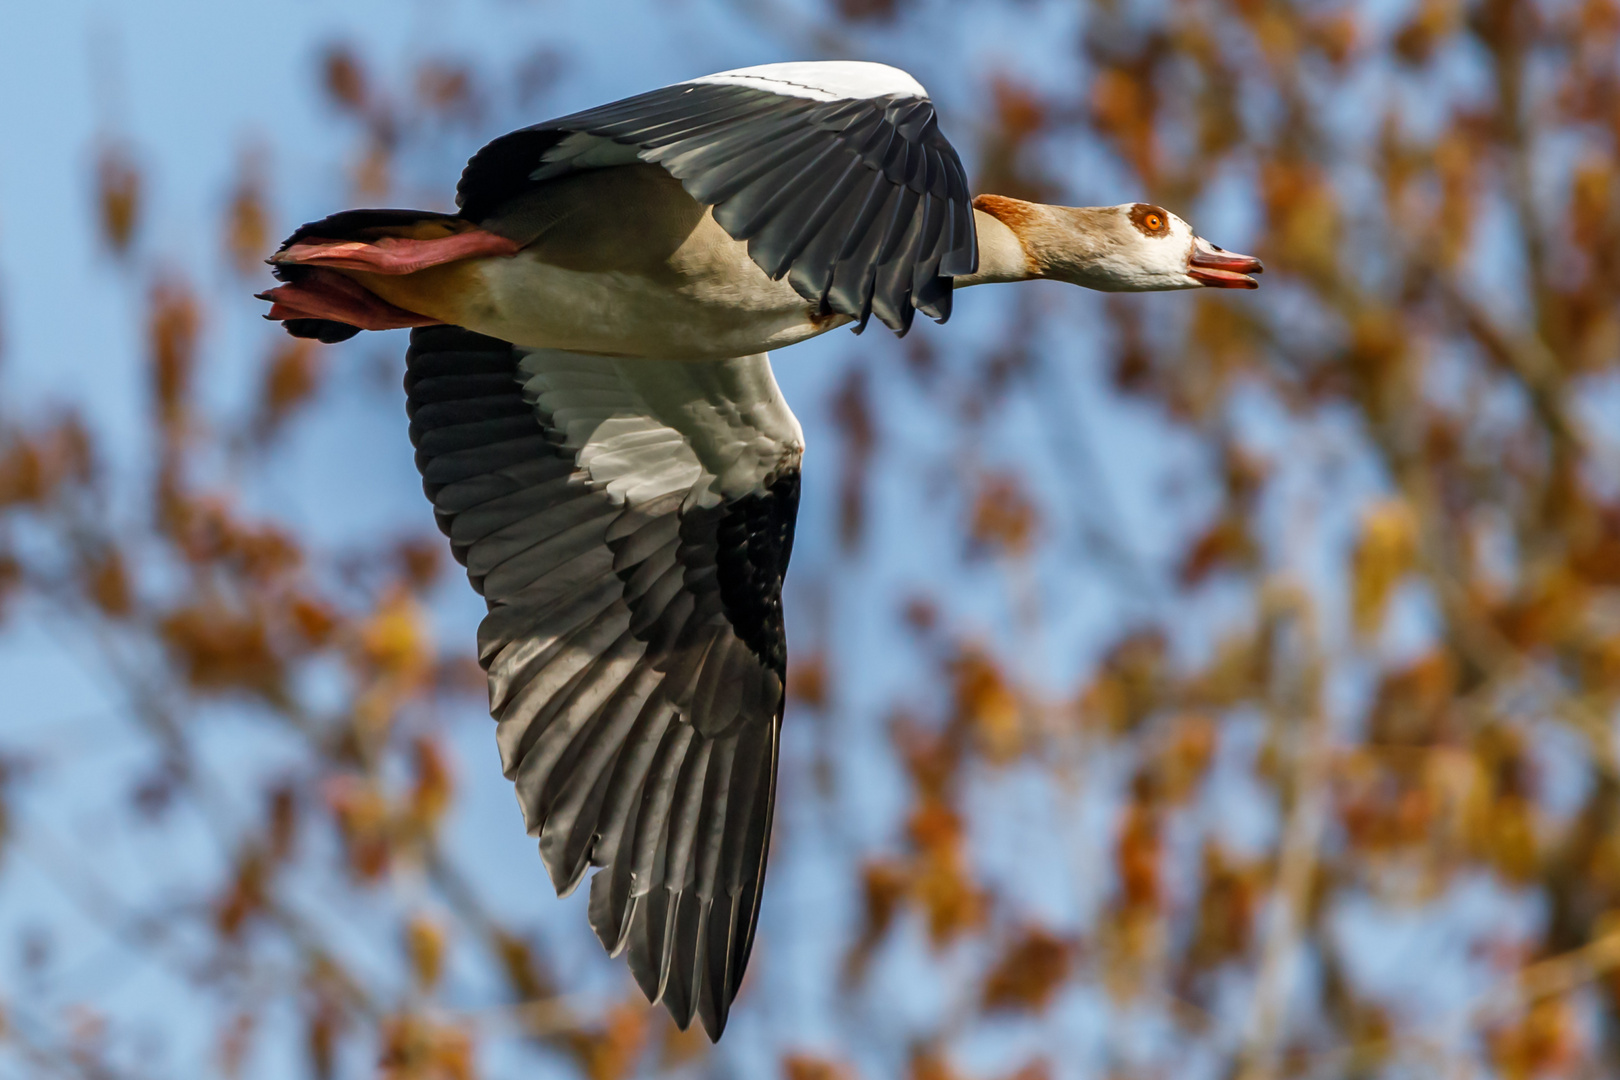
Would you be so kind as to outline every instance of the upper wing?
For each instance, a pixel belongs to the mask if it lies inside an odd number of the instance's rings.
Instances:
[[[780,585],[791,553],[803,433],[781,397],[765,355],[702,363],[618,359],[548,350],[523,350],[455,327],[413,330],[406,374],[412,441],[438,520],[490,609],[478,633],[502,760],[559,894],[573,890],[591,864],[606,868],[591,879],[590,922],[614,955],[628,946],[630,967],[650,1000],[663,1000],[683,1029],[696,1010],[712,1038],[719,1038],[751,950],[770,833],[785,667]]]
[[[784,275],[806,300],[865,322],[871,313],[899,333],[909,328],[914,308],[942,321],[950,315],[952,278],[978,269],[969,186],[959,157],[939,129],[934,108],[922,86],[904,72],[875,63],[826,62],[764,65],[681,83],[514,132],[493,141],[471,158],[458,186],[457,201],[466,217],[481,222],[540,182],[579,169],[647,161],[663,165],[699,203],[713,206],[715,219],[773,279]]]

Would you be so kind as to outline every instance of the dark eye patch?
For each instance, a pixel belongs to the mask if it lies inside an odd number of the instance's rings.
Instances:
[[[1140,232],[1149,237],[1162,237],[1168,235],[1170,218],[1168,212],[1160,207],[1149,204],[1136,203],[1132,206],[1129,216],[1132,223]]]

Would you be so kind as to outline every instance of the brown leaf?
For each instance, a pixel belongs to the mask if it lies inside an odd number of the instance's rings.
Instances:
[[[407,591],[396,589],[389,593],[367,621],[360,628],[360,649],[363,660],[379,673],[397,678],[408,683],[418,683],[430,671],[426,621],[418,602]]]
[[[863,919],[861,933],[845,958],[844,975],[846,982],[853,982],[861,978],[877,945],[888,931],[910,888],[910,867],[904,862],[869,861],[861,869],[861,886]]]
[[[316,977],[311,979],[312,991],[305,1018],[305,1045],[313,1075],[318,1080],[332,1080],[335,1076],[335,1061],[338,1040],[347,1025],[347,1018],[330,983],[332,979],[318,968]]]
[[[908,825],[910,836],[920,851],[914,866],[911,894],[923,909],[933,945],[940,947],[983,924],[988,913],[988,898],[972,879],[961,841],[961,822],[955,814],[943,806],[931,803],[914,813]]]
[[[411,743],[415,777],[408,804],[410,818],[417,828],[425,832],[432,830],[448,808],[453,796],[454,782],[444,751],[436,742],[426,737],[418,737]]]
[[[1006,1080],[1051,1080],[1051,1067],[1046,1060],[1037,1059],[1022,1066],[1012,1073],[1007,1075]]]
[[[1581,1057],[1580,1024],[1570,1001],[1563,997],[1549,997],[1533,1002],[1516,1022],[1495,1028],[1486,1034],[1490,1060],[1504,1080],[1531,1080],[1536,1077],[1567,1075]]]
[[[392,854],[392,823],[387,800],[374,782],[358,775],[344,775],[331,778],[326,787],[326,800],[344,844],[349,870],[360,881],[377,881],[389,870]]]
[[[239,937],[247,920],[265,908],[267,897],[267,866],[260,852],[250,849],[239,856],[229,889],[216,907],[215,923],[220,935],[230,940]]]
[[[1405,502],[1397,499],[1388,499],[1374,505],[1362,514],[1359,536],[1351,558],[1351,604],[1352,622],[1358,634],[1369,637],[1381,627],[1388,602],[1397,585],[1414,568],[1417,550],[1417,529],[1414,516]]]
[[[196,341],[200,324],[200,311],[194,298],[187,286],[172,280],[159,283],[150,297],[149,342],[152,385],[160,419],[167,429],[177,428],[188,408],[195,360]]]
[[[951,664],[955,713],[959,722],[966,724],[985,758],[994,764],[1005,764],[1020,755],[1025,743],[1025,727],[1019,698],[994,661],[982,651],[968,649]]]
[[[320,598],[297,594],[289,600],[287,611],[294,631],[305,644],[312,647],[319,647],[330,641],[340,625],[339,615]]]
[[[796,656],[790,668],[786,689],[789,699],[808,708],[820,710],[826,707],[830,692],[829,677],[826,655],[820,651]]]
[[[1443,650],[1434,650],[1403,668],[1386,674],[1380,685],[1369,718],[1367,742],[1380,744],[1426,746],[1440,742],[1446,735],[1446,724],[1458,684],[1456,665],[1450,654]]]
[[[1297,160],[1275,160],[1262,164],[1261,189],[1268,216],[1269,235],[1264,246],[1268,268],[1274,259],[1282,268],[1296,270],[1325,289],[1337,278],[1341,253],[1341,221],[1337,197],[1324,175],[1314,166]]]
[[[379,1063],[383,1080],[476,1080],[473,1045],[469,1036],[458,1028],[439,1024],[421,1016],[402,1014],[384,1019],[381,1026]]]
[[[572,1041],[575,1055],[580,1061],[589,1080],[622,1080],[634,1074],[647,1040],[649,1011],[640,1001],[615,1006],[610,1010],[601,1026]],[[693,1025],[693,1030],[701,1030],[699,1025]]]
[[[297,836],[298,822],[298,791],[289,783],[281,783],[271,789],[268,800],[268,835],[267,856],[274,863],[284,862],[292,855]]]
[[[272,645],[268,628],[258,612],[229,608],[217,600],[205,599],[194,605],[176,610],[159,621],[161,636],[180,664],[189,683],[197,690],[212,692],[241,689],[272,696],[279,692],[285,674],[282,661]]]
[[[1175,718],[1171,724],[1156,757],[1156,785],[1165,801],[1172,805],[1182,805],[1192,797],[1212,763],[1218,739],[1218,730],[1213,718],[1201,713],[1189,713]]]
[[[0,450],[0,507],[15,504],[42,504],[49,501],[66,485],[85,482],[92,476],[94,455],[89,434],[77,417],[70,415],[34,434],[18,431],[11,432]]]
[[[783,1072],[785,1080],[855,1080],[856,1074],[850,1066],[833,1060],[802,1053],[790,1053],[783,1058]]]
[[[98,206],[103,240],[116,255],[125,255],[130,248],[138,222],[142,187],[140,174],[127,147],[116,144],[106,144],[101,149],[97,165]]]
[[[976,186],[981,190],[1008,197],[1030,201],[1047,201],[1053,194],[1053,187],[1042,173],[1034,156],[1027,148],[1050,124],[1050,110],[1037,92],[1025,83],[999,72],[991,82],[992,120],[980,148],[980,175]]]
[[[1094,77],[1090,94],[1091,119],[1097,129],[1112,138],[1127,161],[1150,189],[1157,178],[1157,137],[1155,125],[1158,98],[1152,86],[1150,70],[1140,64],[1125,66],[1101,66]]]
[[[1027,554],[1035,537],[1038,519],[1034,504],[1026,493],[1020,480],[1012,474],[1001,473],[986,476],[980,486],[971,509],[968,530],[970,540],[977,547],[992,550],[1017,558]]]
[[[1032,927],[1025,930],[1011,942],[987,978],[983,993],[984,1008],[1040,1012],[1048,1006],[1069,974],[1076,949],[1076,943],[1037,927]]]
[[[1308,41],[1326,57],[1330,63],[1336,66],[1344,64],[1360,44],[1362,33],[1359,21],[1354,13],[1349,11],[1337,11],[1312,18],[1306,23],[1305,30]]]
[[[1227,961],[1246,956],[1251,946],[1257,914],[1263,897],[1262,867],[1255,864],[1243,864],[1232,858],[1218,842],[1206,839],[1203,850],[1202,886],[1187,959],[1189,967],[1196,971],[1209,970]]]
[[[1128,909],[1157,910],[1162,902],[1164,849],[1161,825],[1161,813],[1152,780],[1140,773],[1133,785],[1132,798],[1126,809],[1116,846],[1115,866],[1120,886],[1123,906]]]
[[[491,934],[491,945],[500,961],[503,972],[514,997],[519,1000],[532,1001],[553,996],[553,984],[535,956],[534,951],[527,941],[507,931],[497,928]]]
[[[116,618],[129,615],[134,608],[125,561],[117,548],[109,548],[88,567],[88,593],[93,603],[107,615]]]
[[[417,99],[425,110],[449,119],[459,120],[469,124],[476,124],[481,114],[481,107],[475,90],[472,71],[464,64],[441,60],[428,60],[420,64],[416,73],[416,85]]]
[[[937,1048],[929,1046],[918,1046],[913,1048],[910,1056],[907,1080],[964,1080],[963,1075],[951,1065],[948,1058]]]
[[[405,930],[405,943],[412,973],[418,987],[425,992],[431,992],[438,984],[443,973],[446,940],[444,929],[438,923],[424,915],[417,914],[408,920]]]
[[[417,592],[426,591],[437,580],[444,564],[444,547],[443,538],[439,536],[418,536],[400,541],[395,550],[404,580],[409,588]]]
[[[267,362],[258,399],[258,414],[255,421],[256,434],[262,439],[273,436],[298,409],[312,401],[319,388],[323,365],[323,352],[313,339],[282,337]]]
[[[1226,514],[1221,517],[1196,540],[1184,556],[1177,576],[1184,587],[1195,587],[1205,581],[1212,573],[1222,569],[1243,570],[1252,568],[1257,562],[1259,548],[1250,531],[1245,517],[1239,514]]]
[[[1429,60],[1443,40],[1461,26],[1463,15],[1462,6],[1454,0],[1423,0],[1414,16],[1396,33],[1393,44],[1395,54],[1410,64],[1423,64]]]
[[[322,80],[326,95],[340,110],[353,113],[361,113],[367,108],[369,101],[368,81],[362,63],[352,50],[342,45],[334,45],[327,49],[322,62]]]
[[[263,152],[253,148],[243,153],[238,164],[238,177],[227,208],[224,234],[226,249],[235,270],[244,277],[253,277],[263,272],[263,261],[270,252],[270,224],[263,187],[266,168]]]
[[[677,1028],[667,1013],[660,1011],[665,1019],[665,1032],[659,1059],[659,1066],[666,1071],[679,1069],[691,1063],[701,1061],[709,1055],[712,1046],[700,1024],[693,1024],[683,1031]]]
[[[866,20],[879,21],[889,21],[893,19],[899,6],[899,0],[835,0],[837,12],[842,18],[854,21]]]
[[[1120,732],[1132,730],[1142,723],[1163,701],[1170,687],[1166,662],[1167,642],[1161,632],[1150,629],[1134,632],[1122,639],[1106,654],[1098,672],[1083,693],[1080,703],[1081,713],[1089,719],[1099,720],[1109,731]]]

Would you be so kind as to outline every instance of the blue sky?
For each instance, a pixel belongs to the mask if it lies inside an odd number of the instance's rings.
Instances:
[[[350,42],[391,87],[424,56],[472,57],[502,94],[511,69],[542,47],[569,57],[559,82],[527,117],[498,102],[481,133],[448,136],[440,153],[402,163],[398,200],[445,209],[463,157],[500,130],[700,73],[816,53],[792,48],[793,9],[769,32],[725,0],[583,4],[522,0],[241,4],[178,0],[126,4],[55,1],[7,13],[8,61],[0,67],[0,294],[4,393],[28,410],[70,399],[90,410],[115,456],[138,447],[145,391],[141,335],[145,293],[97,244],[90,173],[99,139],[127,140],[147,182],[136,260],[183,274],[207,300],[202,392],[225,415],[251,392],[259,359],[280,339],[218,247],[219,223],[243,147],[266,150],[276,232],[346,205],[352,132],[318,98],[315,59],[326,42]],[[898,349],[879,332],[828,335],[777,358],[778,378],[807,429],[806,491],[789,597],[792,639],[828,645],[840,680],[838,706],[824,722],[790,715],[775,858],[751,983],[724,1049],[745,1076],[778,1036],[795,1045],[838,1049],[868,1009],[883,1022],[925,1032],[948,1013],[970,956],[933,964],[915,927],[901,933],[870,990],[842,1001],[830,939],[853,918],[847,867],[854,854],[891,846],[905,794],[883,748],[883,716],[921,671],[920,657],[896,648],[895,608],[910,588],[946,593],[960,634],[995,644],[1038,685],[1065,690],[1117,627],[1154,609],[1080,554],[1079,516],[1054,515],[1030,578],[1009,580],[994,563],[942,582],[956,562],[956,503],[935,501],[913,467],[966,440],[955,419],[905,404],[880,415],[885,448],[871,490],[875,522],[860,560],[837,562],[834,538],[836,442],[825,405],[849,363],[869,365],[879,405],[905,400]],[[51,830],[63,850],[98,844],[108,858],[91,869],[138,896],[167,881],[207,882],[219,867],[206,820],[186,823],[181,846],[104,834],[142,743],[39,611],[0,640],[0,679],[12,706],[1,739],[33,750],[46,765],[28,805],[29,825]],[[1199,445],[1143,407],[1112,396],[1097,363],[1099,300],[1056,285],[1035,285],[1036,303],[1056,311],[1041,357],[1101,475],[1088,478],[1042,439],[1031,400],[1013,399],[988,445],[961,445],[959,459],[1022,466],[1043,490],[1082,490],[1070,508],[1105,495],[1119,510],[1119,539],[1160,570],[1207,507],[1196,498],[1167,506],[1165,483],[1207,478]],[[406,441],[397,384],[402,335],[369,335],[333,350],[332,393],[294,429],[273,474],[243,478],[243,500],[332,550],[360,539],[422,531],[430,523]],[[585,931],[584,894],[554,901],[497,764],[488,719],[472,708],[449,723],[461,766],[454,850],[518,924],[542,926],[558,975],[590,996],[622,997],[629,983]],[[983,780],[1004,807],[975,838],[990,870],[1043,923],[1082,926],[1102,903],[1110,801],[1129,768],[1099,761],[1084,792],[1065,794],[1022,771]],[[915,70],[942,103],[947,131],[971,151],[974,96],[994,69],[1052,86],[1075,81],[1079,5],[1020,5],[1027,18],[1006,19],[998,6],[863,38],[864,58],[894,60]],[[20,851],[0,904],[0,928],[52,922],[76,992],[179,1036],[172,1060],[208,1068],[203,1029],[168,1020],[192,990],[93,931],[39,851]],[[1044,1026],[995,1032],[966,1045],[964,1065],[991,1068],[1055,1042],[1080,1076],[1110,1060],[1152,1057],[1155,1029],[1123,1017],[1113,1031],[1096,989],[1078,988]],[[297,750],[247,718],[222,714],[204,740],[221,776],[269,772]],[[949,328],[918,327],[926,340],[992,346],[1006,315],[1006,295],[987,288],[963,294]],[[1113,203],[1139,195],[1100,151],[1079,146],[1060,163],[1074,201]],[[1186,215],[1222,246],[1243,250],[1254,217],[1234,180]],[[1265,842],[1271,824],[1250,790],[1216,791],[1209,808],[1249,848]],[[468,646],[482,603],[453,579],[436,596],[438,638]],[[837,748],[847,781],[833,821],[810,789],[810,744],[819,736]],[[1302,435],[1268,401],[1247,401],[1257,441],[1282,448]],[[301,1075],[288,1041],[265,1037],[259,1076]],[[1022,633],[1010,609],[1019,589],[1030,590],[1046,617],[1038,640]],[[351,930],[357,964],[389,963],[366,935],[362,911],[332,915]],[[487,975],[469,967],[452,978],[452,997],[489,1000]],[[519,1075],[520,1051],[506,1045],[489,1058],[490,1076]],[[226,816],[251,814],[245,784],[219,793]],[[1298,445],[1326,457],[1339,450],[1331,424]],[[422,886],[407,881],[378,905],[416,903]],[[827,640],[816,604],[835,610],[836,639]],[[1369,490],[1378,479],[1352,469],[1348,490]],[[1175,296],[1140,299],[1174,319]],[[1217,592],[1199,613],[1218,622],[1224,602]],[[1331,517],[1305,527],[1330,533],[1346,523]]]

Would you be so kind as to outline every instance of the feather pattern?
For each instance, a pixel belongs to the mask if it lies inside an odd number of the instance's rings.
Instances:
[[[715,220],[735,239],[747,242],[749,256],[773,279],[783,278],[823,312],[847,314],[863,326],[870,315],[903,334],[917,309],[941,321],[949,318],[952,278],[977,270],[977,249],[966,173],[955,150],[940,131],[933,104],[922,87],[904,73],[874,63],[771,64],[680,83],[510,133],[490,143],[470,160],[457,189],[462,215],[475,222],[498,219],[503,209],[538,185],[582,169],[615,166],[633,158],[663,166],[699,202],[713,207]]]
[[[519,348],[451,326],[414,330],[406,374],[412,442],[441,527],[490,607],[479,636],[502,763],[558,893],[574,889],[594,865],[589,920],[609,952],[627,951],[631,970],[650,1000],[662,1000],[683,1029],[697,1015],[712,1038],[723,1030],[753,939],[768,844],[785,669],[780,587],[791,553],[803,435],[779,394],[765,356],[680,364]]]

